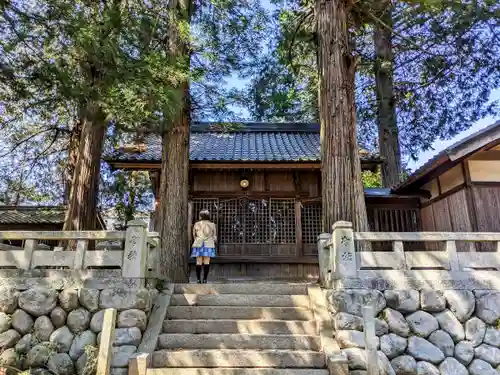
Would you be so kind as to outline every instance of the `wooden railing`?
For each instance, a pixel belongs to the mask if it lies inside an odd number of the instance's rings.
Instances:
[[[321,279],[323,284],[330,284],[336,281],[342,281],[336,285],[346,285],[344,281],[350,279],[357,279],[357,285],[368,285],[370,282],[360,282],[360,280],[388,279],[388,283],[398,283],[397,278],[421,280],[462,280],[475,278],[479,275],[487,275],[483,272],[490,272],[495,279],[485,284],[482,280],[479,285],[487,289],[491,282],[497,283],[496,278],[500,275],[500,233],[459,233],[437,232],[403,232],[399,233],[389,232],[354,232],[351,222],[338,222],[334,224],[332,236],[320,235],[319,240]],[[473,251],[457,252],[457,242],[473,243],[478,242],[496,243],[496,252],[477,252]],[[392,251],[371,251],[370,247],[362,244],[373,242],[388,242],[392,244]],[[444,243],[443,251],[425,251],[427,243]],[[405,243],[423,243],[421,251],[413,251],[414,245],[411,251],[405,251]],[[470,249],[476,248],[472,245]],[[347,282],[351,285],[356,284]]]
[[[0,250],[0,277],[8,277],[12,275],[19,277],[25,275],[56,276],[58,273],[62,275],[83,276],[88,279],[95,276],[119,278],[136,280],[135,285],[142,285],[146,278],[155,276],[156,250],[159,246],[159,234],[154,232],[148,232],[146,222],[135,220],[128,223],[127,230],[122,232],[118,231],[0,231],[0,242],[7,240],[24,240],[24,246],[17,249],[10,245],[7,250]],[[44,245],[40,246],[40,241],[54,241],[67,244],[71,251],[63,251],[65,246],[57,246],[51,249]],[[94,244],[96,248],[104,248],[104,250],[88,249],[89,243]],[[103,246],[103,241],[114,243],[110,246]]]

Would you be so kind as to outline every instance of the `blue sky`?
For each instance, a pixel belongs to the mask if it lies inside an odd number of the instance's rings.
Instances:
[[[475,123],[467,130],[450,139],[445,141],[439,140],[435,141],[433,145],[433,150],[424,151],[419,154],[418,161],[415,162],[411,161],[407,166],[413,170],[422,165],[432,157],[447,147],[458,141],[499,120],[499,118],[487,117],[480,120]],[[500,89],[496,89],[498,90],[493,91],[490,98],[492,101],[500,99]]]
[[[418,161],[409,161],[408,166],[412,171],[422,165],[432,157],[447,147],[460,140],[497,121],[500,120],[499,118],[487,117],[476,122],[467,130],[448,140],[436,140],[433,144],[431,150],[421,152],[418,157]],[[229,86],[239,88],[243,88],[249,81],[239,79],[235,73],[228,81]],[[268,0],[261,0],[261,4],[269,11],[274,11],[277,7]],[[496,100],[500,99],[500,88],[492,92],[490,99],[492,100]],[[242,116],[248,116],[247,111],[243,111]]]
[[[476,122],[467,130],[448,140],[436,140],[433,144],[430,150],[420,152],[417,161],[410,160],[407,166],[409,168],[413,171],[431,158],[439,152],[458,141],[476,132],[481,129],[490,125],[496,121],[500,120],[499,118],[495,118],[490,116],[491,117],[486,117]],[[235,75],[233,75],[227,82],[230,86],[238,88],[243,88],[248,81],[242,80]],[[490,100],[500,100],[500,88],[491,93]],[[242,111],[242,116],[248,117],[249,113],[245,110],[237,109]]]

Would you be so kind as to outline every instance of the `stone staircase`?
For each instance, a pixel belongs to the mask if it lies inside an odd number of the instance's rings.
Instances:
[[[321,341],[306,284],[235,284],[176,284],[174,290],[163,326],[163,333],[159,335],[157,350],[152,355],[151,364],[153,368],[161,368],[161,375],[328,375],[325,365],[325,357],[321,350]]]

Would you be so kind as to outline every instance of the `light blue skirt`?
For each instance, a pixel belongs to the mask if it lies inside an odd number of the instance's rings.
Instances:
[[[196,248],[192,248],[191,258],[195,258],[201,256],[214,258],[216,255],[216,250],[217,249],[213,248],[206,247],[204,243],[203,243],[202,247]]]

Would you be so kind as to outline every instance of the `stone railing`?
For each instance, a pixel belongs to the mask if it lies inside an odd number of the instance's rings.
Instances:
[[[419,289],[426,288],[451,289],[493,289],[500,290],[500,233],[454,233],[432,232],[401,233],[385,232],[354,232],[351,222],[338,222],[334,224],[332,235],[323,234],[318,237],[318,246],[321,280],[324,286],[340,288],[400,289]],[[496,244],[497,252],[479,252],[471,251],[457,252],[457,242],[487,242]],[[444,251],[412,251],[405,251],[404,243],[444,243]],[[361,242],[392,242],[392,251],[364,251]]]
[[[156,250],[159,246],[159,234],[154,232],[148,232],[146,222],[135,220],[128,223],[127,231],[0,231],[0,242],[6,240],[24,240],[24,247],[16,249],[12,246],[8,246],[9,250],[0,250],[0,286],[14,286],[19,289],[26,289],[40,284],[56,289],[61,289],[69,287],[90,287],[101,289],[124,285],[130,287],[143,287],[147,278],[155,277]],[[72,251],[62,251],[63,247],[56,246],[52,249],[39,241],[53,241],[57,243],[68,243]],[[94,244],[97,250],[88,249],[89,243]]]

